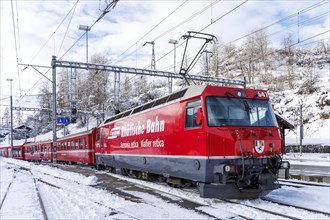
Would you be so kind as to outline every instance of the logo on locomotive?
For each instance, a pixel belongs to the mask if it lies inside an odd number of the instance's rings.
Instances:
[[[257,153],[261,154],[264,150],[265,147],[264,140],[255,140],[255,149]]]
[[[147,119],[145,123],[139,121],[135,123],[133,122],[126,122],[122,125],[119,127],[115,127],[111,129],[108,139],[114,139],[120,136],[123,137],[127,137],[146,134],[161,132],[164,132],[165,128],[165,120],[159,120],[157,115],[154,120],[152,119]]]

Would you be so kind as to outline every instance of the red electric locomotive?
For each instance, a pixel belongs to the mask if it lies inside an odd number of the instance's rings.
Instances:
[[[66,136],[61,138],[57,139],[57,152],[56,150],[57,161],[61,162],[78,163],[76,162],[86,163],[91,165],[95,165],[95,145],[97,128],[93,128],[93,129],[75,134]]]
[[[33,142],[24,144],[25,160],[30,161],[52,161],[52,143],[50,140],[48,141]]]
[[[145,177],[156,176],[173,184],[178,184],[182,182],[197,182],[201,197],[235,198],[254,198],[262,196],[274,189],[278,188],[276,181],[279,169],[289,167],[289,163],[281,161],[282,151],[279,129],[269,99],[267,91],[252,89],[211,86],[192,86],[170,95],[150,102],[106,119],[99,127],[98,138],[95,150],[97,167],[109,169],[125,174]]]

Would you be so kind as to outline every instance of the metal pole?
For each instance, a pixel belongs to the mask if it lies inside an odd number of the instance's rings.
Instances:
[[[55,66],[56,60],[56,56],[52,56],[52,94],[53,98],[52,101],[52,105],[53,129],[53,156],[52,154],[53,159],[53,163],[56,163],[56,139],[57,141],[56,128],[57,121],[56,114],[56,64]]]
[[[13,79],[8,79],[6,80],[10,82],[10,113],[11,117],[10,121],[11,119],[10,128],[10,137],[11,153],[11,157],[13,157],[13,105],[12,90],[12,85]]]
[[[173,39],[170,39],[169,43],[174,45],[174,62],[173,71],[175,74],[176,70],[176,46],[178,43],[178,41]],[[168,82],[169,89],[169,93],[173,93],[172,92],[173,78],[171,77],[169,77]]]
[[[36,119],[34,115],[34,142],[36,142],[36,137],[37,133],[36,126]],[[34,114],[35,116],[35,111]]]
[[[206,58],[206,76],[210,75],[209,74],[209,64],[208,57],[209,59],[208,54],[211,54],[210,58],[211,56],[212,58],[213,52],[206,50],[202,51],[205,52]]]
[[[86,61],[88,64],[88,29],[86,29]]]
[[[208,76],[209,75],[208,72],[208,53],[206,53],[206,75]]]
[[[11,157],[13,157],[13,104],[12,89],[12,81],[11,79],[10,88],[11,92],[10,97],[10,107],[11,111],[10,109],[11,115],[11,127],[10,131],[11,135],[10,134],[11,138],[11,142],[10,140],[11,144],[10,142],[11,146]]]
[[[83,25],[79,25],[79,30],[86,31],[86,62],[88,65],[88,31],[92,30],[91,29],[91,27],[89,26]]]
[[[303,131],[303,125],[302,110],[302,104],[300,104],[300,154],[302,154],[302,141],[304,137],[302,136],[304,136]]]

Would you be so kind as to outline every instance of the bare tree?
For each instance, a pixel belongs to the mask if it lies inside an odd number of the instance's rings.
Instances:
[[[208,59],[209,61],[209,73],[211,73],[210,75],[217,77],[220,75],[221,71],[220,67],[221,61],[221,52],[220,54],[221,47],[220,49],[221,45],[219,42],[217,42],[212,45],[211,53],[212,51],[212,56]]]
[[[98,110],[102,110],[104,104],[106,103],[108,94],[107,90],[109,73],[107,72],[96,70],[89,70],[87,78],[85,79],[79,87],[79,105],[83,110],[92,111]],[[107,64],[108,62],[107,57],[100,55],[94,55],[91,60],[92,63]]]
[[[284,37],[282,41],[282,45],[284,49],[284,54],[286,63],[287,71],[287,75],[288,76],[284,77],[288,83],[289,88],[292,89],[294,88],[295,74],[295,70],[294,53],[293,46],[292,48],[293,42],[293,38],[292,34],[288,34],[288,35]]]
[[[57,95],[57,104],[60,109],[69,108],[70,105],[69,100],[70,102],[70,97],[69,80],[70,80],[69,75],[69,69],[65,69],[61,72],[59,72],[58,88]]]
[[[247,78],[249,83],[254,83],[255,73],[255,60],[257,56],[257,48],[254,37],[253,35],[249,35],[247,38],[245,45],[246,57],[248,65],[247,66]]]
[[[50,82],[46,80],[45,79],[42,83],[41,87],[39,89],[39,95],[38,100],[39,98],[39,104],[40,108],[42,108],[51,109],[52,105],[52,95],[51,90],[52,88]],[[47,131],[51,130],[51,124],[52,118],[51,111],[42,111],[44,112],[40,112],[38,119],[41,128],[42,126],[43,130],[43,131],[47,132]]]

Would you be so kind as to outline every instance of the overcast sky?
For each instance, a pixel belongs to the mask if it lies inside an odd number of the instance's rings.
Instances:
[[[58,59],[82,62],[86,62],[86,36],[81,36],[84,32],[78,29],[79,25],[87,25],[92,27],[88,35],[89,39],[89,57],[95,54],[105,55],[113,65],[143,68],[150,68],[151,56],[151,45],[141,46],[147,41],[155,41],[156,69],[169,71],[173,71],[173,44],[169,44],[169,39],[179,40],[177,51],[177,67],[182,57],[183,42],[182,35],[189,31],[200,31],[214,35],[225,44],[240,38],[252,31],[272,24],[282,19],[283,21],[275,24],[266,29],[274,46],[279,46],[282,38],[289,32],[293,35],[295,41],[300,41],[313,37],[311,40],[301,43],[305,44],[319,39],[329,39],[329,25],[329,1],[305,0],[296,1],[292,0],[267,1],[257,0],[251,1],[179,0],[166,1],[162,0],[120,0],[114,8],[96,23],[106,5],[104,0],[46,0],[42,1],[34,0],[1,0],[1,24],[0,28],[1,52],[1,92],[1,106],[9,105],[10,83],[5,79],[13,78],[13,84],[14,106],[30,106],[29,101],[32,95],[36,95],[42,80],[47,80],[40,73],[31,67],[22,71],[24,67],[16,63],[46,66],[50,66],[52,57],[56,55]],[[35,67],[51,80],[51,73],[48,69]],[[195,40],[190,47],[193,55],[193,48],[197,48],[204,42]],[[246,38],[232,43],[237,45],[243,44]],[[324,33],[317,37],[312,36]]]

